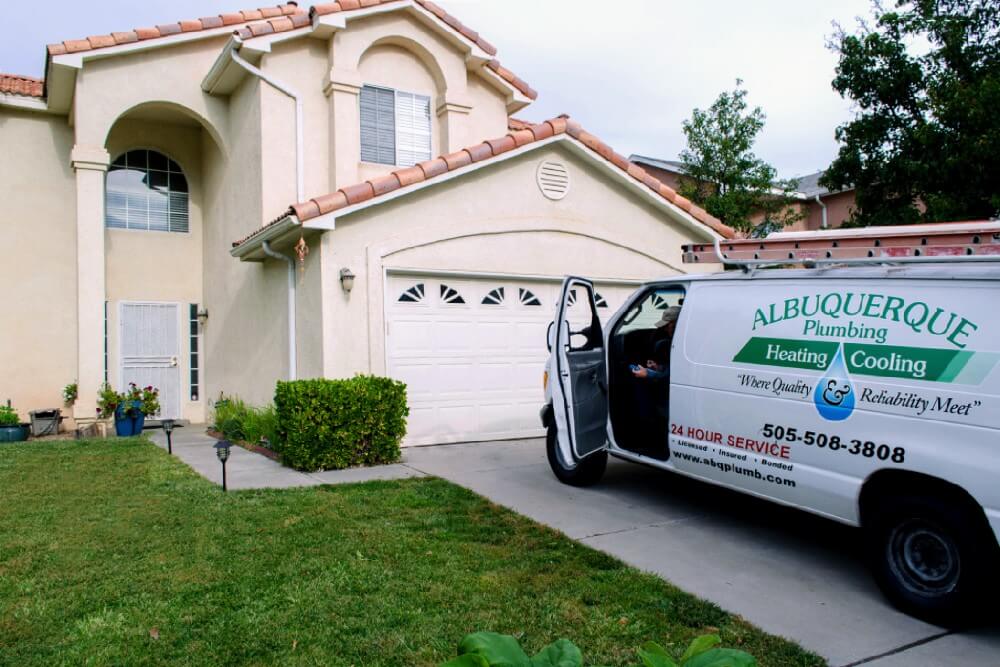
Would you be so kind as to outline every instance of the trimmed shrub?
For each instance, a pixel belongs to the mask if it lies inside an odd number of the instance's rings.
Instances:
[[[388,378],[360,375],[350,379],[336,380],[321,379],[278,382],[275,395],[278,435],[276,449],[285,464],[297,469],[308,471],[335,469],[395,462],[400,458],[400,442],[405,434],[408,409],[406,402],[406,385]]]

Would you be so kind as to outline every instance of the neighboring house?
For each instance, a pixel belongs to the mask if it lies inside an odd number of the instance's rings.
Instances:
[[[221,392],[257,403],[271,401],[276,380],[374,373],[400,378],[410,386],[409,444],[537,435],[546,331],[561,276],[571,273],[597,277],[602,312],[619,305],[637,281],[682,272],[681,244],[732,236],[732,231],[563,116],[536,125],[509,118],[532,102],[536,92],[497,62],[493,45],[430,2],[419,0],[342,0],[305,9],[290,4],[63,42],[48,47],[44,81],[6,75],[0,78],[0,185],[7,215],[0,227],[5,324],[0,334],[0,399],[11,398],[19,411],[57,406],[62,386],[77,379],[81,393],[71,413],[79,423],[95,418],[95,395],[102,381],[121,388],[130,381],[161,387],[163,416],[202,421]]]
[[[821,171],[795,178],[795,190],[790,196],[796,201],[795,208],[803,215],[802,219],[786,228],[787,231],[805,231],[839,227],[850,218],[855,204],[854,189],[831,191],[818,183],[825,172]],[[663,160],[634,154],[629,156],[630,161],[641,166],[656,178],[675,190],[679,190],[681,181],[685,174],[683,163],[679,161]]]

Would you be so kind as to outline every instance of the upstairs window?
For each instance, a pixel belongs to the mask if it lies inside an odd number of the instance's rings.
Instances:
[[[177,163],[158,152],[143,149],[129,151],[116,158],[108,170],[106,185],[106,227],[113,228],[177,232],[189,232],[189,193],[187,180]]]
[[[366,85],[362,87],[360,99],[361,147],[361,161],[399,166],[410,166],[431,158],[431,118],[429,97],[386,88]]]

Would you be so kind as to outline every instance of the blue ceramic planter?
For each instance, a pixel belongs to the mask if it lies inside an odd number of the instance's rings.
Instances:
[[[120,437],[128,437],[141,434],[144,426],[145,415],[140,411],[141,402],[133,400],[131,409],[126,409],[124,405],[119,405],[115,413],[115,425],[116,435]]]

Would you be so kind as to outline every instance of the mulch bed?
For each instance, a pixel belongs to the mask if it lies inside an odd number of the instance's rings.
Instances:
[[[280,462],[280,458],[279,454],[270,449],[259,444],[251,443],[244,441],[235,440],[231,442],[249,451],[260,454],[275,461]],[[219,440],[225,439],[225,436],[221,432],[209,429],[206,432],[209,436]]]

